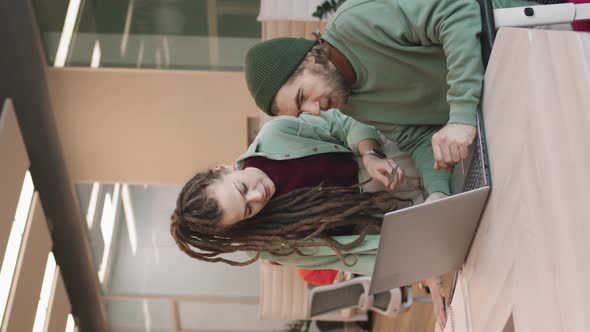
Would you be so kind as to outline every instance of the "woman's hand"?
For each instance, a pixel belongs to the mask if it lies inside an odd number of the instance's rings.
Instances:
[[[371,178],[382,183],[387,189],[394,190],[404,179],[404,172],[392,159],[383,159],[371,154],[367,154],[362,157],[363,164]]]
[[[432,277],[423,281],[423,284],[429,287],[431,299],[432,297],[433,308],[436,320],[439,325],[440,329],[443,330],[446,324],[446,304],[442,281],[441,277]]]

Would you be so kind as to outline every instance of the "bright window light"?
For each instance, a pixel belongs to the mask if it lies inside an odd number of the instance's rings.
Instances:
[[[69,50],[70,45],[75,27],[79,12],[80,4],[81,0],[70,0],[66,14],[65,20],[58,46],[57,52],[55,57],[54,66],[57,67],[64,67]]]
[[[125,184],[122,187],[122,195],[121,193],[122,200],[122,204],[126,222],[130,244],[133,255],[135,255],[137,251],[137,233],[136,222],[134,214],[133,206],[131,201],[131,197],[129,189],[129,185]]]
[[[100,224],[101,231],[104,242],[104,250],[101,262],[99,266],[98,275],[100,283],[103,284],[104,282],[108,267],[110,256],[115,224],[115,220],[117,212],[121,187],[119,183],[115,184],[112,199],[110,194],[106,194],[104,202]]]
[[[100,186],[99,182],[94,182],[92,186],[86,217],[88,228],[88,230],[92,228],[95,217],[97,203],[98,201],[98,197]]]
[[[105,243],[105,247],[108,247],[112,239],[112,232],[114,225],[114,204],[111,194],[107,193],[105,197],[104,202],[100,224],[101,233]]]
[[[148,302],[147,300],[143,300],[142,303],[142,307],[144,316],[145,328],[146,331],[150,331],[152,330],[151,321],[151,317],[149,311]]]
[[[48,256],[46,267],[41,290],[40,297],[38,305],[33,328],[32,332],[43,332],[46,320],[47,312],[52,289],[53,287],[56,268],[56,263],[54,258],[53,253],[50,252]]]
[[[75,322],[73,316],[70,314],[68,314],[67,321],[66,325],[65,332],[74,332],[75,330]]]
[[[120,49],[121,55],[123,58],[126,54],[127,46],[129,38],[129,34],[132,21],[133,13],[134,1],[136,0],[131,0],[129,3],[127,13],[124,29],[123,35],[122,37]]]
[[[93,68],[99,68],[100,64],[101,56],[101,51],[100,44],[98,40],[96,40],[94,46],[91,58],[91,62],[90,67]]]
[[[30,173],[27,171],[25,175],[24,182],[21,191],[14,220],[9,237],[5,254],[0,272],[0,326],[2,326],[3,319],[11,288],[12,283],[16,268],[19,252],[33,195],[34,191],[34,187]]]

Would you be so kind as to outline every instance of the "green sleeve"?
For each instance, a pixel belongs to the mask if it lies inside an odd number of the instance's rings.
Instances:
[[[345,258],[350,266],[345,265],[336,255],[326,256],[298,256],[294,255],[286,256],[274,256],[266,257],[264,258],[269,259],[281,264],[293,266],[300,268],[315,270],[316,269],[333,269],[341,271],[351,272],[364,275],[372,275],[376,254],[374,253],[360,253],[358,254],[346,254]]]
[[[400,5],[413,33],[414,41],[421,45],[441,45],[445,53],[448,72],[447,79],[448,87],[447,100],[450,107],[449,123],[476,125],[476,110],[480,100],[484,72],[479,35],[481,31],[481,17],[479,3],[475,0],[400,0]],[[506,8],[531,5],[525,0],[493,0],[494,8]]]
[[[342,114],[338,109],[332,109],[321,113],[320,117],[324,119],[332,136],[340,141],[350,148],[353,153],[358,154],[358,150],[357,147],[360,142],[364,140],[370,139],[375,141],[382,145],[382,140],[376,128],[355,120],[349,116]],[[309,117],[313,115],[305,115]]]
[[[304,257],[294,253],[287,256],[277,256],[266,253],[261,253],[261,258],[271,260],[281,264],[295,266],[300,268],[313,269],[334,269],[342,271],[347,271],[365,275],[371,275],[374,267],[376,254],[379,242],[379,235],[367,235],[362,243],[348,251],[343,253],[347,264],[341,261],[331,248],[325,247],[302,248],[301,250],[305,255]],[[355,235],[337,236],[333,238],[341,243],[349,243],[358,237]],[[252,258],[254,253],[248,253]]]
[[[429,194],[436,192],[441,192],[450,195],[450,182],[451,172],[444,170],[434,170],[434,159],[431,142],[433,134],[441,128],[437,126],[394,126],[392,130],[386,134],[389,138],[398,143],[400,149],[410,152],[422,177],[423,182],[426,189]]]
[[[415,38],[414,42],[421,45],[441,45],[446,56],[448,89],[447,100],[450,106],[449,123],[476,124],[476,110],[480,100],[484,69],[483,67],[479,35],[481,28],[480,8],[476,0],[401,0],[400,4],[412,31],[411,37]]]
[[[536,4],[526,0],[493,0],[492,3],[494,8],[506,8],[517,7],[530,6],[534,4]]]

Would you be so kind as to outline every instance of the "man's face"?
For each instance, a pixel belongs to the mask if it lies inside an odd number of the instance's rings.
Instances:
[[[350,90],[350,85],[338,71],[332,65],[328,66],[318,64],[313,61],[306,60],[306,64],[302,73],[285,83],[277,93],[275,97],[275,101],[278,111],[277,115],[282,115],[299,116],[303,111],[315,115],[319,115],[321,111],[325,111],[334,108],[339,108],[343,107],[347,100]]]

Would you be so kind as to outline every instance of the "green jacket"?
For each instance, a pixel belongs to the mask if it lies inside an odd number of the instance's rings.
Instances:
[[[324,112],[319,116],[314,116],[305,113],[298,117],[286,116],[279,116],[266,123],[248,149],[237,161],[237,167],[242,168],[245,159],[254,156],[261,156],[275,160],[282,160],[295,159],[316,154],[338,152],[359,154],[357,148],[358,143],[366,139],[372,139],[382,144],[382,140],[376,128],[362,123],[344,115],[337,108]]]
[[[358,154],[357,144],[366,139],[372,139],[382,143],[379,133],[374,127],[364,124],[344,115],[336,109],[323,112],[318,116],[303,114],[299,117],[279,116],[274,118],[263,127],[247,151],[237,160],[237,166],[242,169],[245,159],[254,156],[261,156],[275,160],[293,159],[321,153],[338,152]],[[379,239],[379,235],[368,235],[363,243],[345,254],[348,263],[353,264],[350,268],[343,264],[331,249],[325,247],[303,250],[313,256],[301,256],[294,254],[287,256],[274,256],[268,253],[262,253],[262,258],[272,260],[283,264],[312,269],[321,269],[330,268],[355,272],[361,274],[370,274],[373,268],[376,251]],[[341,243],[348,243],[356,239],[356,235],[333,237]],[[255,255],[249,251],[249,255]]]
[[[331,249],[326,247],[311,248],[304,248],[300,250],[309,256],[301,256],[296,254],[292,254],[288,256],[275,256],[268,253],[262,253],[260,258],[272,260],[279,263],[285,265],[295,266],[300,268],[313,269],[332,269],[351,272],[364,275],[370,275],[372,274],[379,243],[379,235],[367,235],[362,243],[351,250],[343,253],[346,261],[350,266],[346,266],[335,254]],[[349,236],[338,236],[334,237],[339,243],[349,243],[355,240],[357,236],[351,235]],[[249,256],[254,257],[255,253],[251,252],[246,252]]]
[[[398,144],[401,149],[410,152],[421,174],[428,193],[439,191],[449,194],[449,189],[444,187],[450,176],[447,171],[435,171],[430,138],[443,124],[450,123],[475,124],[476,109],[479,103],[484,70],[482,63],[480,42],[478,36],[481,30],[480,8],[476,0],[347,0],[338,10],[325,29],[323,38],[338,49],[351,63],[356,73],[357,78],[348,101],[342,112],[358,120],[375,126],[387,137]],[[527,6],[529,2],[522,0],[493,0],[495,7]]]
[[[375,127],[361,123],[348,116],[344,115],[336,109],[323,112],[318,116],[314,116],[304,113],[298,118],[289,116],[278,116],[263,126],[260,132],[244,154],[237,160],[237,166],[241,168],[245,159],[254,156],[261,156],[275,160],[293,159],[320,153],[341,152],[351,152],[357,154],[356,144],[365,139],[373,139],[381,143],[381,138]],[[410,134],[414,137],[413,144],[407,144],[412,153],[422,177],[425,188],[429,193],[437,191],[450,194],[450,171],[437,171],[433,169],[434,160],[430,140],[432,133],[428,127],[411,127],[416,130]]]

